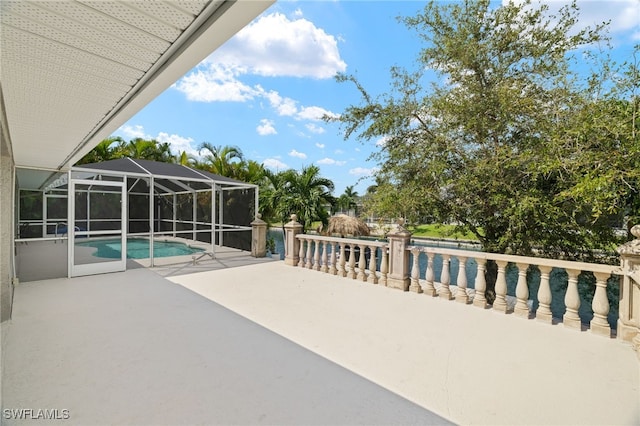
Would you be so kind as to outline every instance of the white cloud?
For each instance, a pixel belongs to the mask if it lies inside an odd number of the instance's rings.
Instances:
[[[119,128],[119,130],[125,138],[132,139],[138,138],[147,139],[152,139],[152,136],[145,133],[142,125],[136,125],[132,126],[126,125]]]
[[[130,140],[140,138],[147,140],[155,140],[161,143],[169,143],[171,147],[171,152],[175,155],[179,155],[183,150],[188,154],[196,157],[200,157],[197,149],[195,149],[193,145],[194,141],[191,137],[186,137],[175,134],[170,134],[166,132],[159,132],[157,136],[146,133],[142,125],[126,125],[119,128],[117,133],[118,133],[126,140]]]
[[[321,149],[324,149],[325,148],[325,144],[319,143],[315,143],[315,146]]]
[[[323,108],[316,106],[309,107],[303,107],[297,115],[297,119],[304,119],[309,120],[318,121],[322,120],[322,117],[326,115],[330,117],[337,118],[339,115],[332,112]]]
[[[162,143],[169,143],[171,146],[173,154],[180,154],[183,150],[189,155],[199,157],[199,153],[193,146],[194,140],[189,137],[184,137],[174,134],[169,135],[168,133],[164,132],[160,132],[155,140],[157,140]]]
[[[276,110],[279,115],[284,116],[291,116],[295,115],[298,111],[295,100],[287,97],[283,98],[278,92],[274,91],[270,91],[268,92],[264,92],[263,96],[269,100],[271,106]]]
[[[286,164],[277,159],[273,158],[269,158],[264,160],[262,164],[266,167],[270,169],[277,170],[285,170],[289,168]]]
[[[174,87],[185,94],[188,100],[204,102],[227,101],[243,102],[252,99],[261,93],[258,87],[251,87],[238,80],[237,76],[245,72],[243,68],[214,63],[209,65],[201,66],[193,72],[187,75],[174,84]]]
[[[340,161],[332,159],[327,157],[317,161],[318,164],[325,165],[332,165],[341,166],[347,163],[345,162],[347,161]]]
[[[577,25],[581,27],[607,21],[611,21],[610,28],[612,32],[622,32],[637,29],[640,22],[640,1],[636,0],[595,0],[591,1],[581,1],[577,3],[580,9],[580,21]],[[559,2],[554,2],[549,5],[553,8],[554,3],[556,4]]]
[[[344,151],[340,149],[337,149],[333,152],[336,154],[341,155],[339,154],[344,154]]]
[[[260,122],[261,123],[256,129],[259,135],[264,136],[266,135],[277,134],[277,132],[274,126],[274,122],[271,120],[265,119],[261,119]]]
[[[295,18],[291,20],[281,13],[276,12],[260,17],[245,27],[209,57],[207,61],[245,67],[249,73],[265,76],[309,77],[319,79],[332,78],[335,74],[346,70],[346,63],[341,59],[336,38],[302,17],[297,12]]]
[[[245,102],[260,98],[265,98],[278,115],[293,117],[298,120],[320,121],[324,115],[332,117],[339,117],[339,115],[323,108],[318,106],[310,106],[299,108],[297,101],[291,98],[282,96],[276,91],[267,91],[259,85],[249,86],[239,80],[240,75],[246,72],[246,68],[230,66],[226,66],[219,64],[201,64],[198,68],[177,82],[172,87],[184,93],[188,100],[202,102]],[[325,132],[322,127],[309,125],[308,128],[311,132],[319,134]]]
[[[640,20],[640,1],[636,0],[591,0],[589,1],[578,1],[577,4],[579,8],[579,20],[576,24],[576,28],[580,29],[610,21],[610,29],[612,33],[631,31],[631,37],[633,37],[633,30],[638,28]],[[567,0],[540,0],[533,3],[534,8],[539,3],[544,3],[548,5],[550,14],[554,14],[558,12],[561,7],[571,3]],[[502,5],[508,4],[510,0],[503,0]],[[522,3],[524,0],[514,0],[518,3]]]
[[[317,124],[312,123],[308,123],[305,127],[311,132],[317,134],[321,134],[325,133],[325,129],[322,127],[315,125]]]
[[[306,159],[307,157],[307,155],[301,152],[299,152],[294,149],[291,151],[290,151],[288,155],[294,157],[296,157],[302,159]]]
[[[350,175],[363,176],[370,176],[375,172],[375,168],[369,168],[355,167],[357,168],[350,169],[349,172]]]
[[[375,144],[378,147],[382,147],[386,146],[387,142],[389,139],[389,137],[387,136],[383,136],[376,141]]]

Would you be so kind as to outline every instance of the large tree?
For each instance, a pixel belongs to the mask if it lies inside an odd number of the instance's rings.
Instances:
[[[304,167],[299,171],[292,169],[276,173],[266,170],[265,177],[265,183],[261,186],[260,207],[267,221],[286,223],[289,219],[291,214],[295,214],[305,230],[309,228],[314,221],[321,221],[325,226],[328,222],[328,213],[327,208],[335,203],[335,199],[331,194],[334,189],[334,182],[320,175],[320,169],[314,165]]]
[[[233,178],[237,178],[244,163],[244,156],[239,147],[227,145],[223,146],[215,146],[207,142],[203,142],[200,147],[199,152],[202,156],[204,150],[203,158],[199,166],[217,175]]]
[[[335,206],[336,210],[345,211],[353,210],[357,216],[357,202],[360,198],[358,192],[354,190],[354,186],[350,185],[345,188],[344,193],[340,195],[336,201]]]
[[[354,76],[341,74],[336,78],[341,82],[353,82],[362,96],[362,104],[350,106],[336,120],[340,122],[346,138],[354,136],[364,140],[386,140],[383,148],[373,156],[381,163],[377,177],[382,183],[371,196],[371,204],[389,208],[396,205],[396,216],[405,215],[418,219],[426,216],[457,224],[476,235],[485,250],[529,255],[539,253],[570,258],[592,258],[595,249],[609,249],[615,239],[609,218],[622,215],[629,206],[625,200],[637,198],[639,162],[637,133],[631,131],[637,124],[637,95],[630,92],[638,77],[627,63],[628,83],[609,79],[616,74],[607,61],[590,75],[574,65],[585,49],[607,41],[604,25],[593,28],[576,28],[579,12],[575,4],[565,6],[553,17],[545,6],[534,7],[529,1],[497,7],[488,0],[456,2],[429,2],[420,14],[400,19],[410,29],[416,31],[425,44],[420,52],[417,72],[395,67],[391,69],[392,91],[373,97]],[[611,150],[617,150],[615,167],[624,167],[622,174],[610,167]]]

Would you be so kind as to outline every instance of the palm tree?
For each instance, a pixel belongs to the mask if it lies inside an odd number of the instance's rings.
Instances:
[[[358,195],[357,191],[354,191],[354,186],[346,186],[344,193],[339,197],[337,201],[336,206],[338,208],[342,211],[348,211],[353,209],[357,216],[357,203]]]
[[[269,223],[276,222],[280,222],[283,226],[287,221],[289,212],[285,198],[287,189],[287,183],[284,172],[277,173],[265,168],[263,180],[260,186],[259,208],[262,213],[263,219]]]
[[[290,170],[283,172],[286,183],[285,192],[285,201],[290,214],[297,213],[300,222],[305,230],[315,221],[320,220],[326,226],[328,222],[329,215],[327,211],[326,206],[335,204],[335,199],[331,194],[334,189],[334,183],[329,179],[320,176],[320,168],[314,165],[303,167],[299,173],[294,170]]]
[[[264,180],[265,176],[266,170],[262,164],[254,160],[249,160],[244,162],[239,166],[238,171],[236,178],[244,182],[255,184],[260,184]]]
[[[112,137],[105,139],[99,143],[76,164],[86,164],[95,163],[112,160],[113,159],[120,158],[119,146],[125,143],[121,137]]]
[[[155,152],[157,148],[157,141],[153,140],[147,140],[140,138],[136,138],[131,140],[123,146],[123,156],[126,157],[138,159],[153,159]]]
[[[242,152],[237,146],[214,146],[207,142],[203,142],[199,148],[199,152],[208,151],[208,154],[205,154],[203,158],[204,168],[212,173],[231,178],[237,178],[239,174],[239,170],[244,159]]]

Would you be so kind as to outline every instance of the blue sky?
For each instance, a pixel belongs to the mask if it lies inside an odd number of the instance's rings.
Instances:
[[[183,151],[196,155],[198,146],[203,142],[219,145],[234,145],[240,147],[246,158],[255,160],[276,171],[316,164],[321,168],[322,175],[333,180],[336,186],[335,195],[339,196],[347,185],[354,185],[361,195],[373,181],[370,177],[377,164],[367,160],[370,153],[378,149],[375,140],[364,144],[355,140],[344,140],[336,124],[327,124],[319,119],[324,114],[340,114],[347,106],[360,103],[359,94],[351,84],[337,83],[333,77],[338,71],[355,75],[372,95],[384,93],[389,87],[389,68],[396,64],[413,70],[420,45],[417,35],[398,22],[395,17],[413,15],[425,5],[418,1],[278,1],[219,49],[138,113],[114,134],[127,140],[140,137],[171,143],[175,153]],[[610,30],[616,57],[621,60],[629,59],[633,45],[640,42],[640,0],[579,0],[582,27],[611,19]],[[550,1],[551,8],[557,8],[566,2]]]

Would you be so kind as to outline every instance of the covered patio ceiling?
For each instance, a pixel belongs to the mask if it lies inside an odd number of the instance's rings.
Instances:
[[[95,0],[33,1],[4,1],[0,2],[1,26],[0,99],[16,166],[65,170],[69,168],[100,141],[111,134],[148,103],[206,57],[267,8],[275,1],[183,0],[152,1],[140,0],[115,1]]]

